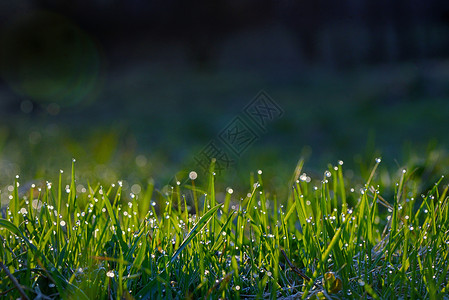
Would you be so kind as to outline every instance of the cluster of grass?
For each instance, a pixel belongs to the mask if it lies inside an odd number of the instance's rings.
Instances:
[[[194,171],[184,182],[177,181],[169,190],[159,191],[151,183],[138,195],[122,195],[121,182],[109,186],[91,185],[77,191],[73,163],[70,183],[64,184],[60,173],[59,182],[39,188],[32,185],[28,194],[19,196],[18,178],[11,190],[9,206],[0,220],[0,296],[7,299],[26,298],[54,299],[58,298],[77,299],[219,298],[348,299],[390,299],[394,297],[417,299],[448,299],[449,213],[447,187],[442,184],[443,177],[429,189],[422,191],[411,171],[403,171],[395,184],[393,197],[383,198],[382,187],[376,184],[376,171],[381,159],[377,159],[370,175],[360,188],[354,189],[345,179],[341,162],[325,171],[320,179],[312,179],[302,171],[302,161],[298,165],[291,180],[288,199],[278,199],[264,187],[262,171],[250,177],[249,187],[242,198],[229,187],[221,199],[216,192],[214,165],[212,161],[206,185],[199,188]]]

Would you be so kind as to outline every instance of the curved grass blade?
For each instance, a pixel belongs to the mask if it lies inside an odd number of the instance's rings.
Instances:
[[[218,204],[212,208],[208,211],[200,218],[198,222],[194,227],[189,233],[175,253],[173,255],[168,263],[162,272],[161,272],[155,277],[138,292],[135,298],[138,299],[148,298],[155,293],[153,289],[158,279],[162,278],[168,268],[176,259],[185,247],[190,243],[192,239],[196,237],[201,230],[205,227],[212,218],[222,204]]]
[[[221,227],[220,231],[217,236],[215,241],[214,246],[212,251],[216,251],[218,247],[217,248],[218,242],[218,241],[223,231],[224,233],[230,223],[235,217],[235,211],[232,211],[229,216],[225,224]]]
[[[18,227],[16,227],[13,223],[9,221],[4,219],[0,219],[0,227],[2,227],[8,230],[12,233],[22,238],[32,250],[36,251],[37,250],[36,246],[31,243],[23,234]]]
[[[218,204],[212,208],[203,215],[198,222],[189,233],[175,253],[173,255],[170,260],[169,264],[173,263],[173,262],[179,255],[182,251],[190,242],[207,224],[212,218],[216,212],[222,204]]]

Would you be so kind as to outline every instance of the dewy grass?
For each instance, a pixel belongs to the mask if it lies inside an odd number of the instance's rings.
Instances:
[[[109,186],[91,185],[81,192],[76,191],[74,161],[72,167],[71,182],[65,184],[60,173],[56,188],[50,182],[42,189],[32,186],[28,194],[19,198],[19,178],[16,178],[9,205],[0,221],[0,294],[1,298],[82,299],[217,298],[352,299],[390,299],[394,297],[412,299],[448,299],[449,289],[449,222],[448,187],[442,185],[443,177],[429,189],[421,191],[418,177],[407,171],[400,172],[393,197],[384,197],[382,190],[389,188],[376,183],[376,169],[381,162],[377,159],[367,181],[355,190],[346,182],[341,162],[325,171],[320,179],[314,180],[302,171],[303,162],[298,164],[291,182],[288,200],[278,199],[265,188],[262,170],[250,178],[250,186],[241,199],[230,187],[226,190],[223,203],[218,202],[213,162],[210,169],[208,182],[203,188],[196,183],[196,172],[187,185],[178,183],[164,192],[155,189],[153,181],[138,195],[123,198],[121,183]]]

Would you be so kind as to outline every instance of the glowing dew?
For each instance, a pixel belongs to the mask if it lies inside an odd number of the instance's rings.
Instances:
[[[113,278],[114,276],[114,272],[110,271],[109,271],[106,273],[107,277]]]
[[[195,180],[197,177],[198,176],[196,172],[195,171],[191,171],[189,174],[189,178],[192,180]]]

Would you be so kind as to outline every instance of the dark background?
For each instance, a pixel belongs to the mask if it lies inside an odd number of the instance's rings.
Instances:
[[[342,158],[348,167],[364,174],[377,156],[382,156],[386,165],[394,168],[408,164],[432,164],[446,170],[440,162],[447,159],[449,96],[449,1],[250,1],[154,1],[132,0],[46,1],[18,0],[0,3],[1,42],[0,47],[0,186],[9,184],[17,173],[27,180],[54,176],[60,168],[69,169],[72,157],[77,158],[79,180],[112,182],[122,178],[130,185],[135,182],[145,185],[147,179],[154,176],[161,186],[179,171],[201,170],[194,158],[212,140],[264,89],[285,113],[269,124],[264,132],[235,161],[234,165],[223,170],[223,181],[231,185],[246,184],[249,172],[261,168],[274,185],[285,185],[299,158],[305,157],[308,171],[322,170]]]

